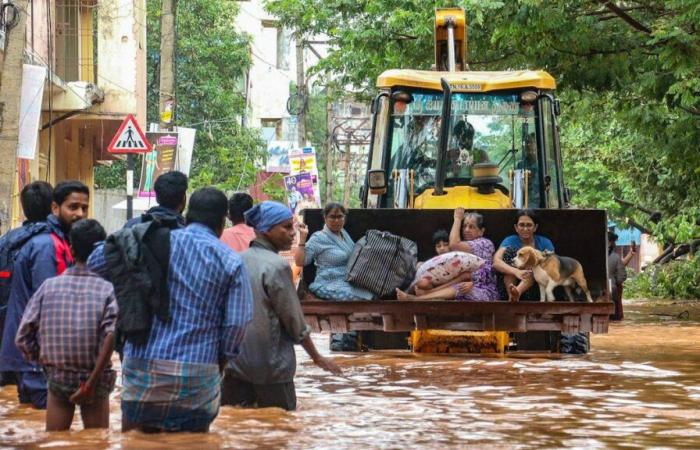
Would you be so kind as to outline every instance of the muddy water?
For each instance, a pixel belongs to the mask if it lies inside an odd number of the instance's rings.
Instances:
[[[120,433],[118,391],[114,393],[110,430],[49,433],[43,431],[43,412],[16,406],[14,389],[0,389],[0,443],[7,447],[26,448],[261,448],[272,447],[299,448],[391,448],[420,447],[577,448],[629,447],[700,448],[700,322],[697,307],[690,305],[690,319],[676,311],[656,312],[650,307],[635,307],[626,323],[612,325],[609,334],[593,337],[591,354],[581,357],[550,357],[545,355],[507,358],[426,356],[395,352],[337,356],[347,375],[342,377],[329,376],[316,368],[301,353],[297,380],[299,410],[291,414],[277,409],[253,410],[223,408],[209,434],[146,435],[139,432]],[[318,347],[327,348],[325,335],[316,337]],[[73,429],[83,428],[76,419]]]

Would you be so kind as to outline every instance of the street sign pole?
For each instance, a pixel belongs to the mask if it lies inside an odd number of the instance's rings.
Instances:
[[[133,184],[134,176],[133,178],[134,168],[134,154],[128,154],[127,157],[126,191],[127,197],[127,211],[126,209],[127,220],[131,220],[133,217]]]
[[[126,192],[127,200],[127,221],[133,218],[134,163],[134,153],[139,153],[144,154],[152,151],[152,146],[140,128],[133,115],[128,114],[120,126],[107,148],[108,152],[115,154],[127,154]]]

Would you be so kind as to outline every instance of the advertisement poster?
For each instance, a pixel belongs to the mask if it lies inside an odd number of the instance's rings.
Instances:
[[[316,155],[313,147],[306,147],[302,149],[295,148],[289,152],[290,175],[294,175],[306,172],[311,173],[314,191],[314,197],[317,205],[321,205],[320,192],[318,184],[318,172]]]
[[[153,150],[143,155],[138,197],[155,197],[155,193],[153,187],[155,180],[162,174],[175,169],[177,155],[178,139],[176,134],[160,132],[154,133],[147,133],[147,138],[153,145]]]
[[[290,169],[289,154],[291,149],[295,147],[295,143],[290,141],[272,141],[268,144],[267,153],[267,159],[266,172],[276,172],[289,173]]]
[[[287,194],[288,205],[293,213],[297,214],[302,210],[306,208],[318,208],[319,206],[315,196],[313,180],[311,173],[299,173],[301,174],[292,175],[284,177],[285,187]]]
[[[289,157],[290,174],[294,174],[304,172],[309,172],[315,175],[318,173],[315,150],[311,147],[307,147],[302,149],[295,149],[290,152]]]

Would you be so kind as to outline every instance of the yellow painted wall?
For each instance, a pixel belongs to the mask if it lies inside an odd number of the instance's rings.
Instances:
[[[82,8],[80,11],[79,24],[80,22],[80,37],[79,48],[81,64],[80,70],[81,70],[80,76],[81,80],[93,83],[95,82],[94,69],[93,18],[93,8]]]
[[[58,123],[52,128],[51,137],[51,150],[49,155],[49,129],[40,132],[38,154],[29,164],[29,182],[40,180],[47,181],[53,185],[61,181],[70,180],[79,180],[88,186],[94,194],[94,157],[93,152],[99,150],[91,148],[93,143],[91,139],[81,138],[81,134],[87,135],[89,128],[100,123],[95,121],[65,120]],[[15,201],[13,212],[13,227],[20,225],[23,219],[19,197],[19,192],[17,182],[14,189]],[[42,114],[41,124],[48,121],[48,114]],[[92,204],[88,214],[92,215]]]

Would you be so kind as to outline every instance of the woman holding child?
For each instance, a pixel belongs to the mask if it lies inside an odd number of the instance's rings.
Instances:
[[[458,274],[448,282],[436,287],[425,286],[424,280],[416,280],[416,296],[397,290],[397,298],[419,300],[440,298],[470,301],[493,301],[498,299],[495,277],[492,270],[492,262],[495,249],[493,243],[488,239],[484,237],[485,229],[482,215],[477,213],[465,213],[464,208],[457,208],[454,212],[454,220],[449,236],[449,250],[456,252],[462,252],[471,254],[483,259],[484,263],[476,270],[472,272],[463,272]]]
[[[373,294],[366,290],[352,285],[345,280],[347,263],[354,247],[354,243],[351,237],[344,229],[347,211],[343,205],[331,202],[327,204],[323,210],[323,216],[325,224],[323,229],[313,234],[307,243],[308,229],[305,224],[299,224],[299,230],[300,234],[298,246],[295,253],[295,264],[300,267],[313,263],[316,265],[316,275],[313,283],[309,286],[309,290],[316,296],[323,299],[344,300],[369,300],[373,298]]]

